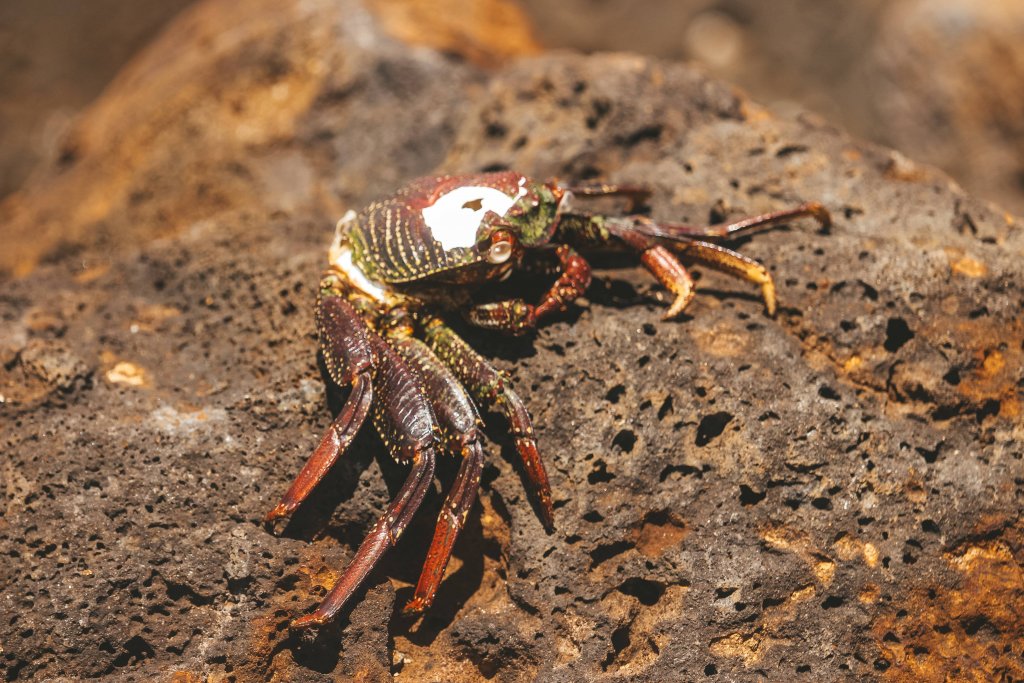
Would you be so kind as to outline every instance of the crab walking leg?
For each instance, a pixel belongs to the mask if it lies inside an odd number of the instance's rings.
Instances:
[[[542,524],[549,533],[554,530],[554,517],[551,490],[546,471],[540,457],[530,416],[522,401],[513,390],[503,375],[438,318],[427,316],[422,321],[426,342],[440,359],[448,366],[477,403],[503,413],[509,424],[516,448],[524,467],[527,479],[535,496]]]
[[[317,447],[280,501],[264,518],[264,523],[269,524],[292,513],[308,496],[350,444],[364,421],[371,402],[373,393],[371,381],[367,373],[359,375],[353,383],[350,395],[338,416],[327,429]]]
[[[536,306],[525,303],[522,299],[512,299],[476,305],[467,312],[466,317],[473,325],[514,334],[521,334],[536,327],[539,321],[556,313],[565,311],[570,303],[585,292],[591,281],[591,269],[589,263],[568,245],[559,245],[556,250],[561,271],[557,280]]]
[[[668,234],[661,224],[645,216],[610,217],[580,213],[564,214],[561,219],[556,237],[578,245],[608,246],[618,243],[645,253],[652,247],[659,245],[674,252],[685,260],[693,260],[760,285],[766,309],[769,315],[774,315],[776,307],[775,287],[771,275],[764,266],[755,260],[719,245],[685,236]],[[655,252],[644,260],[656,261],[655,268],[661,268],[662,273],[652,270],[660,280],[665,275],[670,281],[678,276],[665,272],[669,268],[674,268],[661,252]],[[685,290],[685,285],[682,281],[671,284]]]
[[[775,286],[771,275],[765,266],[753,259],[719,245],[701,241],[671,242],[669,247],[685,259],[701,263],[721,272],[727,273],[761,286],[765,309],[769,315],[774,316],[777,303]]]
[[[462,454],[463,460],[452,487],[445,500],[437,521],[433,538],[412,599],[403,607],[406,613],[423,612],[431,606],[451,556],[454,544],[477,497],[483,465],[483,448],[479,442],[472,442],[463,447]]]
[[[831,225],[831,216],[827,209],[819,202],[807,202],[796,207],[745,218],[733,222],[721,223],[704,227],[671,222],[653,221],[645,217],[632,217],[641,220],[650,227],[651,232],[644,230],[644,234],[656,237],[674,238],[679,237],[698,237],[708,239],[726,239],[738,237],[742,235],[769,229],[802,217],[813,217],[823,228]]]
[[[637,185],[598,183],[600,182],[575,185],[564,188],[570,192],[576,197],[624,197],[630,200],[630,212],[638,210],[646,200],[650,198],[652,191],[649,187]]]
[[[369,340],[380,365],[376,378],[378,392],[373,405],[374,424],[383,442],[398,462],[410,462],[412,466],[407,479],[383,515],[371,529],[352,560],[326,598],[314,612],[294,620],[291,627],[298,628],[323,624],[335,616],[361,584],[386,551],[394,546],[414,515],[431,485],[435,466],[435,440],[436,422],[417,375],[391,347],[375,334],[371,333]]]
[[[440,512],[429,551],[412,600],[403,608],[407,612],[422,612],[431,606],[451,555],[453,546],[477,497],[483,462],[480,428],[482,421],[476,408],[466,391],[449,369],[439,360],[425,343],[412,337],[412,325],[403,320],[390,329],[387,336],[394,347],[420,376],[435,412],[445,450],[463,457],[462,463]]]
[[[561,270],[560,276],[535,309],[535,321],[545,318],[555,313],[564,312],[572,301],[584,294],[591,281],[591,268],[588,262],[568,245],[559,245],[556,250]]]
[[[694,282],[686,269],[670,251],[661,245],[656,245],[644,250],[641,254],[641,261],[650,272],[660,281],[662,285],[677,297],[663,317],[664,321],[678,317],[695,296]]]
[[[293,512],[321,480],[351,443],[366,419],[373,397],[372,374],[374,361],[368,337],[371,333],[363,320],[348,302],[336,295],[328,294],[319,298],[316,310],[316,322],[322,355],[332,381],[340,386],[351,385],[351,390],[342,409],[325,433],[317,447],[279,503],[266,516],[263,522],[268,524]]]

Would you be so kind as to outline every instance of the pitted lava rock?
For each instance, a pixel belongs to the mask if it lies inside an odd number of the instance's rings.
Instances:
[[[23,236],[35,220],[63,233],[43,264],[23,279],[7,279],[0,295],[0,410],[3,414],[0,515],[0,669],[8,680],[104,677],[125,680],[613,681],[891,678],[900,680],[1024,678],[1024,551],[1022,431],[1024,240],[1017,220],[971,198],[940,173],[854,139],[812,117],[778,118],[692,66],[625,55],[545,55],[486,72],[450,56],[393,42],[356,2],[265,2],[239,17],[225,0],[209,0],[183,16],[77,125],[83,142],[120,130],[117,145],[85,145],[72,167],[44,175],[8,209]],[[555,494],[558,531],[546,536],[529,505],[500,418],[489,416],[488,460],[480,498],[430,614],[415,624],[397,614],[419,572],[441,496],[438,489],[358,600],[333,624],[312,634],[290,634],[286,624],[321,599],[403,477],[373,437],[363,436],[279,537],[259,525],[331,418],[315,354],[313,291],[336,217],[422,173],[512,168],[534,176],[650,183],[653,215],[702,224],[819,199],[837,219],[826,233],[803,221],[746,240],[742,251],[767,263],[779,283],[780,315],[767,319],[752,287],[699,269],[698,294],[682,322],[661,322],[666,294],[636,265],[602,261],[586,300],[532,338],[510,339],[467,330],[467,338],[511,375],[532,412]],[[456,463],[444,461],[438,479],[450,483]],[[194,42],[224,36],[203,53]]]

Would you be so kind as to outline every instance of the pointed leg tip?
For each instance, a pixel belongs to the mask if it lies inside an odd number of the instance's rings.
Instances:
[[[773,280],[769,277],[762,285],[762,296],[766,313],[769,317],[774,318],[777,310],[777,298],[776,291]]]
[[[550,501],[546,501],[547,504],[541,506],[540,520],[545,531],[549,535],[555,532],[556,528],[555,524],[553,508],[550,503]]]
[[[263,519],[264,526],[273,529],[277,521],[288,516],[291,511],[289,507],[283,503],[280,503],[269,511]]]
[[[546,532],[550,534],[554,531],[555,527],[554,506],[550,487],[545,478],[544,483],[538,492],[537,501],[537,509],[540,520]]]
[[[411,616],[418,616],[422,614],[430,607],[430,603],[423,599],[418,597],[413,597],[402,609],[403,614]]]
[[[694,296],[693,291],[679,296],[675,299],[670,307],[662,317],[662,320],[667,321],[676,320],[686,309]]]
[[[308,628],[321,626],[326,623],[327,619],[318,615],[314,612],[297,618],[292,621],[289,626],[293,630],[303,630]]]
[[[662,321],[669,322],[677,319],[682,314],[685,307],[678,307],[673,304],[661,317]]]
[[[826,228],[832,225],[831,213],[820,203],[818,202],[810,202],[807,206],[808,213],[812,215],[819,223],[821,227]]]

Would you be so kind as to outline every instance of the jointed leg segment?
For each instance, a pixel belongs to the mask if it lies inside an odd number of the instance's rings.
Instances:
[[[342,409],[323,436],[320,443],[279,503],[264,517],[265,524],[290,515],[322,479],[355,437],[365,420],[374,397],[372,375],[375,361],[369,338],[373,334],[364,321],[347,301],[335,294],[326,293],[319,297],[316,309],[316,322],[321,342],[321,350],[328,373],[334,383],[343,387],[351,384],[351,390]]]
[[[480,429],[482,421],[470,397],[452,373],[424,342],[412,337],[412,323],[403,318],[393,324],[387,333],[387,338],[419,375],[436,414],[443,448],[454,455],[461,455],[463,460],[452,487],[442,504],[431,545],[412,599],[404,608],[406,612],[422,612],[431,605],[451,555],[454,544],[476,499],[483,465],[483,453]]]
[[[694,283],[687,270],[671,252],[661,245],[655,245],[644,250],[641,254],[641,260],[645,267],[660,281],[662,285],[677,297],[662,318],[668,321],[679,316],[695,295]]]
[[[774,282],[767,268],[757,261],[725,247],[707,242],[697,241],[674,243],[672,248],[680,255],[719,271],[727,273],[761,286],[762,296],[767,314],[774,316],[776,309],[776,292]]]
[[[433,351],[451,370],[477,403],[504,414],[508,422],[531,489],[535,493],[538,510],[546,530],[550,532],[554,530],[553,504],[547,475],[537,448],[535,435],[530,417],[522,401],[499,371],[477,353],[439,318],[429,317],[422,321],[425,339]]]
[[[645,186],[639,185],[615,184],[597,182],[595,183],[584,183],[565,188],[577,197],[626,197],[629,201],[629,212],[636,212],[652,194],[651,189]]]
[[[412,598],[404,607],[405,612],[415,613],[424,611],[431,606],[452,553],[454,544],[477,497],[483,465],[483,448],[479,440],[465,445],[462,451],[462,463],[451,488],[442,505],[431,544]]]
[[[340,413],[328,428],[317,447],[278,504],[264,518],[264,523],[271,523],[292,513],[320,482],[350,444],[364,422],[373,398],[372,382],[368,372],[359,374],[353,382],[349,396]]]
[[[710,226],[693,226],[671,222],[659,222],[657,225],[665,237],[671,238],[683,236],[710,239],[731,239],[739,236],[772,228],[802,217],[812,217],[823,227],[828,227],[831,223],[831,215],[819,202],[807,202],[791,209],[776,211],[745,218],[732,222],[721,223]]]

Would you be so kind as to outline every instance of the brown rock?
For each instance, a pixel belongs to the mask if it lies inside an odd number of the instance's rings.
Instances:
[[[461,102],[444,94],[463,89],[476,72],[429,52],[418,56],[387,36],[413,37],[408,24],[425,12],[416,3],[381,3],[384,30],[363,6],[318,0],[304,3],[251,0],[242,12],[233,2],[204,2],[190,7],[109,86],[107,93],[77,120],[54,167],[39,172],[35,181],[0,204],[0,221],[5,225],[6,247],[0,254],[0,272],[28,273],[40,258],[88,245],[101,245],[106,250],[136,245],[155,236],[168,235],[218,211],[233,208],[255,214],[314,206],[336,212],[340,199],[362,193],[378,173],[386,187],[409,175],[400,169],[431,154],[441,155],[449,121]],[[434,13],[431,23],[419,26],[426,44],[488,64],[536,50],[525,21],[512,3],[496,0],[492,3],[476,3],[470,17],[457,11],[459,2],[450,3],[450,13]],[[366,64],[364,56],[371,53],[388,59]],[[363,169],[350,178],[343,169]]]
[[[823,114],[861,136],[891,146],[916,159],[940,166],[977,196],[996,201],[1018,214],[1024,213],[1024,186],[1021,182],[1022,100],[1019,94],[1024,88],[1024,7],[1018,0],[849,0],[845,2],[732,0],[724,4],[698,0],[608,0],[598,3],[587,0],[524,0],[545,46],[593,50],[629,50],[657,56],[695,59],[707,65],[715,75],[735,82],[760,99],[780,108],[806,107]]]
[[[46,221],[81,245],[3,287],[3,387],[29,372],[48,392],[4,404],[1,528],[2,672],[9,679],[103,676],[122,679],[365,680],[638,680],[876,677],[1021,677],[1021,565],[1022,427],[1021,230],[1013,220],[972,199],[937,171],[852,139],[815,118],[780,119],[693,67],[626,55],[548,56],[514,63],[489,76],[460,61],[387,39],[358,3],[256,3],[241,15],[225,2],[204,2],[157,42],[80,124],[80,161],[6,205],[23,236]],[[469,340],[513,375],[533,414],[555,493],[559,531],[546,537],[531,510],[499,419],[493,419],[482,494],[430,615],[415,625],[394,614],[419,572],[441,496],[434,495],[352,608],[319,634],[289,634],[287,622],[322,598],[403,475],[371,437],[360,439],[280,537],[258,525],[330,420],[317,365],[310,304],[335,217],[424,172],[497,168],[570,178],[604,177],[652,184],[652,213],[696,223],[819,199],[832,210],[837,224],[825,234],[802,222],[741,245],[776,273],[782,306],[778,320],[766,319],[748,286],[706,272],[686,321],[661,323],[663,292],[636,267],[600,271],[584,303],[528,340],[468,332]],[[450,483],[454,464],[444,461],[438,479]]]
[[[84,3],[65,3],[60,0],[6,0],[0,7],[0,154],[0,198],[17,189],[41,160],[54,157],[57,143],[73,115],[95,98],[126,61],[190,0],[138,0],[128,3],[117,0],[96,0]]]
[[[865,62],[866,78],[875,86],[869,107],[882,141],[893,144],[926,162],[939,165],[964,182],[967,187],[1004,204],[1019,214],[1024,210],[1021,181],[1024,173],[1024,100],[1019,96],[1024,84],[1024,4],[1011,0],[977,3],[966,0],[909,0],[888,6],[880,21],[881,31]]]
[[[540,46],[533,34],[533,28],[519,4],[514,0],[489,0],[485,2],[470,0],[446,0],[438,1],[416,0],[370,0],[367,5],[387,32],[394,37],[411,45],[424,45],[444,52],[461,56],[481,66],[496,66],[512,58],[539,53]]]

